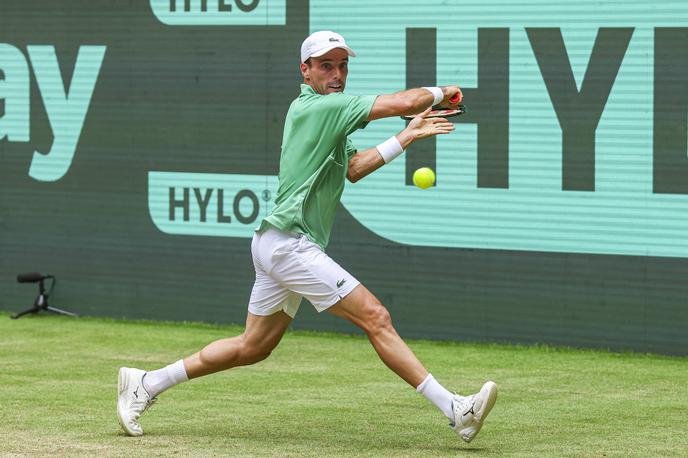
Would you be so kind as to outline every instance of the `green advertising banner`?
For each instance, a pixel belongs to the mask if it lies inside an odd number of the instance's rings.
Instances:
[[[276,191],[283,123],[289,104],[300,92],[299,48],[306,35],[324,28],[342,33],[358,56],[351,59],[346,92],[377,95],[420,86],[459,84],[463,89],[468,114],[455,118],[455,133],[413,144],[405,155],[345,190],[327,252],[373,291],[388,308],[404,337],[558,344],[688,354],[688,166],[688,6],[679,1],[449,1],[192,0],[0,2],[0,309],[19,311],[31,305],[34,286],[15,282],[18,273],[36,271],[57,276],[54,304],[86,315],[243,323],[254,274],[249,247],[254,228],[271,209]],[[399,117],[376,121],[351,136],[358,149],[370,148],[406,127]],[[294,327],[358,332],[338,318],[302,306]],[[418,167],[430,167],[437,173],[436,185],[424,191],[412,185],[411,176]]]
[[[457,134],[438,138],[429,157],[437,173],[437,185],[430,193],[406,184],[407,164],[398,160],[358,185],[349,187],[343,201],[347,210],[366,227],[382,237],[408,245],[586,253],[688,257],[688,190],[685,175],[677,179],[675,169],[653,169],[653,163],[668,162],[686,171],[686,132],[685,76],[679,76],[679,67],[686,71],[685,30],[685,2],[599,2],[539,1],[523,2],[482,1],[400,2],[394,0],[377,2],[372,12],[396,11],[393,21],[381,21],[366,28],[363,19],[350,14],[361,2],[311,0],[311,30],[336,29],[354,44],[358,54],[346,88],[355,93],[388,93],[407,86],[408,77],[426,84],[463,84],[469,116],[457,118]],[[358,132],[354,138],[361,146],[375,145],[403,127],[403,120],[389,118]],[[678,89],[669,75],[654,75],[667,65],[672,75],[684,84]],[[680,139],[658,139],[656,134],[667,128]]]
[[[182,1],[172,0],[150,0],[150,5],[154,14],[162,23],[175,26],[180,25],[198,26],[213,25],[235,26],[240,25],[285,25],[286,0],[252,0],[248,1],[238,0],[233,1],[229,0],[210,1],[206,0],[194,1],[186,0]]]
[[[272,196],[277,192],[278,179],[274,176],[149,172],[148,203],[152,220],[158,229],[167,234],[179,234],[251,238],[261,219],[268,216],[273,206]]]

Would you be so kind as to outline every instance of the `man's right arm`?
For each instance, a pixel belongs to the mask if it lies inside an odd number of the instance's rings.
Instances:
[[[378,96],[368,116],[367,121],[396,116],[411,115],[419,113],[423,111],[432,105],[434,101],[434,96],[429,90],[422,88],[417,88],[390,94],[382,95]],[[444,86],[439,88],[443,91],[444,98],[441,103],[444,106],[453,107],[459,103],[452,104],[448,99],[461,92],[459,86]]]

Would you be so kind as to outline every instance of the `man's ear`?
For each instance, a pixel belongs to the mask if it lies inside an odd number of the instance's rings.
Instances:
[[[300,69],[303,76],[305,80],[310,80],[310,70],[309,66],[304,63],[301,63],[300,65]]]

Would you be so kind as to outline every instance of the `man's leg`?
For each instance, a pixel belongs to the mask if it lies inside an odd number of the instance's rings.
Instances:
[[[361,284],[356,287],[346,296],[327,310],[334,314],[350,321],[366,332],[374,348],[382,360],[388,367],[432,402],[451,420],[450,426],[464,441],[469,442],[476,436],[495,402],[497,393],[494,382],[485,383],[480,392],[470,396],[453,395],[434,379],[394,329],[389,312],[371,292]]]
[[[142,435],[143,431],[137,419],[154,401],[156,396],[165,390],[181,382],[238,366],[253,364],[267,358],[280,341],[292,318],[282,310],[271,315],[263,316],[248,314],[245,331],[240,336],[214,341],[200,351],[184,359],[163,368],[147,373],[139,369],[125,368],[120,369],[118,384],[118,401],[117,410],[119,422],[127,434],[135,436]]]
[[[280,341],[292,319],[283,310],[268,316],[260,316],[249,313],[247,319],[245,332],[239,336],[218,340],[208,345],[198,352],[184,359],[184,365],[188,378],[192,379],[234,367],[253,364],[267,358]]]
[[[339,302],[327,309],[331,313],[348,320],[366,332],[373,346],[383,362],[393,371],[414,388],[418,387],[428,375],[429,373],[394,329],[389,312],[371,292],[361,284]]]

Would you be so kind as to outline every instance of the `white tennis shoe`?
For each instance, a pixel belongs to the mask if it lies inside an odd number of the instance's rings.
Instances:
[[[138,421],[139,418],[158,398],[151,398],[149,394],[144,388],[142,380],[146,372],[139,369],[123,367],[119,369],[118,384],[117,416],[120,424],[126,433],[131,436],[139,436],[143,435],[143,430]]]
[[[452,409],[454,413],[454,422],[448,426],[454,430],[461,439],[468,443],[473,440],[480,430],[485,419],[494,405],[497,397],[497,385],[491,381],[487,381],[478,393],[468,396],[463,396],[455,395],[452,401]]]

